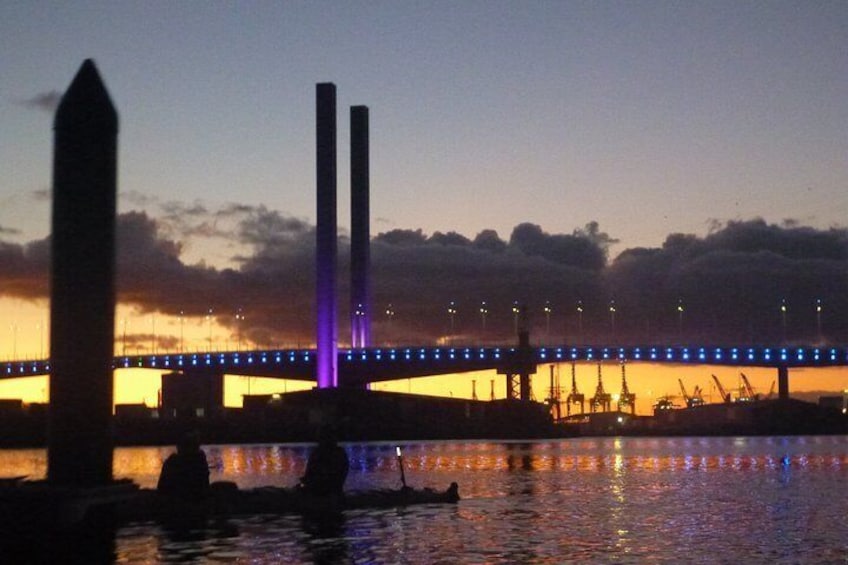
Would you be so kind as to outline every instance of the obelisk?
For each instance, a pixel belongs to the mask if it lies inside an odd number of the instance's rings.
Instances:
[[[51,246],[50,393],[47,478],[51,484],[59,486],[97,486],[112,481],[112,425],[115,288],[115,247],[118,115],[92,60],[85,60],[61,100],[54,120],[53,197]]]

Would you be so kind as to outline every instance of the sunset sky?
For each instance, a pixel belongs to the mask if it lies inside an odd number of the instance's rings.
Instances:
[[[53,110],[84,58],[94,58],[119,113],[119,210],[124,216],[125,263],[136,263],[116,321],[117,351],[125,349],[124,331],[136,352],[177,348],[181,332],[185,348],[237,348],[241,343],[308,345],[312,306],[293,289],[311,292],[308,275],[289,268],[272,316],[296,329],[257,327],[271,293],[258,276],[272,259],[297,266],[315,220],[314,91],[316,82],[335,82],[339,94],[339,227],[348,229],[348,106],[363,104],[371,109],[371,233],[421,229],[424,236],[455,231],[472,241],[482,230],[493,230],[507,243],[517,225],[531,223],[552,241],[596,221],[612,260],[635,248],[660,249],[671,233],[693,234],[718,249],[737,232],[724,229],[733,221],[785,239],[830,237],[838,248],[815,285],[790,281],[764,291],[772,318],[748,323],[747,334],[778,336],[777,302],[790,295],[797,340],[811,335],[813,302],[823,298],[830,309],[818,338],[836,335],[835,304],[848,294],[844,231],[848,210],[848,5],[844,2],[516,2],[4,2],[0,6],[0,244],[6,266],[0,265],[0,357],[39,357],[47,346],[43,241],[49,236]],[[476,269],[477,251],[406,253],[388,247],[376,257],[401,268],[376,267],[378,295],[399,308],[395,328],[381,327],[383,337],[403,330],[411,341],[434,332],[411,326],[411,318],[428,316],[399,298],[412,264],[469,270],[455,285],[466,315],[457,333],[471,334],[480,299],[495,304],[490,323],[510,328],[510,300],[531,296],[555,301],[554,337],[576,337],[562,311],[594,283],[531,254],[517,262],[513,254]],[[670,334],[678,294],[694,306],[696,293],[681,282],[660,299],[672,318],[650,324],[657,340]],[[808,264],[776,264],[763,260],[759,273],[808,271]],[[572,281],[525,288],[527,273]],[[610,281],[652,270],[614,266]],[[241,329],[225,319],[241,309],[249,313]],[[622,291],[619,325],[628,325],[627,301]],[[631,329],[649,327],[630,314]]]

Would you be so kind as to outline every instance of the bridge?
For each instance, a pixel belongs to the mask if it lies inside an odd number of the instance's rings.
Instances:
[[[848,348],[804,346],[788,347],[701,347],[653,345],[624,347],[563,345],[550,347],[439,347],[363,348],[342,349],[336,354],[340,386],[363,387],[370,383],[483,370],[494,370],[507,375],[525,372],[534,374],[537,366],[551,363],[586,362],[650,363],[758,367],[774,368],[788,377],[788,368],[839,367],[848,366]],[[197,374],[224,374],[309,381],[315,381],[316,349],[273,349],[246,351],[173,353],[113,357],[112,369],[146,369]],[[50,374],[50,359],[11,361],[0,363],[0,380]],[[788,395],[788,380],[779,389],[779,393]]]

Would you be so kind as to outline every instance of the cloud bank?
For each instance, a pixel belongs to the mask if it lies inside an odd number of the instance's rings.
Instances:
[[[548,233],[530,222],[517,225],[507,240],[488,229],[471,238],[455,232],[426,234],[419,230],[390,230],[372,238],[373,332],[375,343],[474,343],[515,341],[513,304],[526,305],[532,341],[564,343],[677,343],[704,344],[845,343],[848,333],[848,232],[842,228],[820,230],[788,222],[778,225],[756,219],[716,224],[708,235],[670,234],[660,248],[631,248],[609,261],[606,249],[617,241],[593,222],[568,233]],[[211,309],[218,322],[236,332],[235,312],[246,316],[239,330],[244,339],[260,346],[312,343],[314,332],[314,225],[260,206],[229,205],[213,210],[199,203],[168,203],[159,216],[135,210],[118,216],[118,299],[144,313],[203,318]],[[0,241],[0,293],[30,301],[48,297],[49,238],[22,244]],[[347,343],[349,239],[342,234],[339,243],[340,342]],[[185,246],[204,243],[231,251],[229,268],[185,261]],[[161,335],[160,346],[174,345],[174,336]],[[457,310],[451,318],[447,310],[451,302]]]

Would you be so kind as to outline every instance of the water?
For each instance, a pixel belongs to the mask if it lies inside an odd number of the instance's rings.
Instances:
[[[119,529],[109,548],[109,560],[120,563],[558,563],[577,561],[629,563],[831,563],[848,561],[848,523],[845,491],[848,477],[848,436],[691,438],[601,438],[529,442],[428,442],[404,445],[404,459],[408,484],[442,489],[457,480],[463,499],[458,504],[347,512],[339,522],[318,525],[295,516],[272,517],[260,516],[209,524],[205,530],[173,533],[147,522]],[[309,447],[303,445],[207,446],[213,480],[233,480],[245,487],[269,484],[291,486],[303,472]],[[355,444],[346,446],[352,465],[348,488],[395,487],[401,483],[393,444]],[[115,453],[115,476],[132,478],[143,486],[155,486],[160,464],[171,448],[118,448]],[[0,475],[44,475],[44,452],[40,450],[0,451]]]

